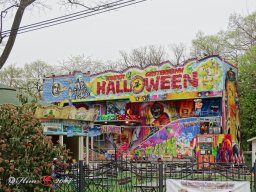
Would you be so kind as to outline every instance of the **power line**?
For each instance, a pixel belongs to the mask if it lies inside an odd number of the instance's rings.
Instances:
[[[78,16],[82,14],[84,14],[90,12],[99,10],[105,7],[105,8],[108,7],[113,6],[113,4],[115,4],[119,2],[123,1],[125,0],[117,0],[119,1],[112,2],[108,4],[106,4],[89,9],[88,9],[81,11],[73,13],[67,15],[61,16],[51,19],[39,22],[36,23],[23,26],[18,29],[8,30],[2,32],[5,33],[10,33],[11,31],[15,31],[23,29],[32,27],[36,27],[37,25],[41,25],[41,24],[43,25],[49,23],[53,22],[52,21],[56,22],[64,19],[67,18],[67,19],[71,17],[69,16]]]
[[[38,28],[44,25],[48,25],[49,24],[58,22],[63,20],[68,19],[79,16],[90,13],[95,12],[96,8],[91,8],[93,9],[89,9],[74,13],[52,19],[47,20],[32,24],[21,27],[18,29],[8,30],[3,32],[2,34],[4,35],[8,35],[13,31],[22,31],[27,30],[33,28]],[[118,0],[120,1],[113,2],[109,5],[116,3],[117,2],[124,1],[122,0]],[[106,9],[106,3],[104,7],[104,5],[100,6]],[[99,8],[96,10],[100,10],[103,8],[96,7]]]
[[[124,0],[119,0],[114,2],[100,6],[87,10],[74,13],[68,15],[55,18],[44,21],[20,27],[19,29],[9,30],[3,32],[2,34],[7,37],[10,36],[11,32],[14,31],[18,31],[18,34],[24,33],[41,29],[61,24],[65,23],[84,18],[110,11],[118,9],[136,4],[143,2],[148,0],[138,0],[140,1],[135,0],[131,0],[123,2],[122,1]]]

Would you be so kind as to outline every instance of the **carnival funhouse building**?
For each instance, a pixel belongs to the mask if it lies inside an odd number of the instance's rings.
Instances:
[[[61,137],[65,145],[72,150],[74,146],[91,148],[99,154],[103,154],[116,148],[118,156],[122,154],[132,154],[136,153],[140,156],[146,156],[150,158],[164,157],[204,156],[208,155],[215,159],[219,149],[231,150],[234,145],[239,146],[240,136],[239,102],[237,91],[237,68],[218,56],[211,56],[198,60],[191,60],[181,65],[173,65],[169,61],[158,64],[150,65],[144,68],[132,67],[122,71],[108,71],[98,74],[75,72],[73,74],[49,77],[44,80],[44,100],[49,103],[56,104],[60,107],[71,106],[77,108],[94,109],[97,113],[97,118],[90,122],[80,126],[79,133],[82,139],[89,138],[84,142],[74,142],[76,126],[68,125],[69,129],[59,134],[55,129],[46,129],[45,134],[52,135],[53,140],[57,140]],[[54,126],[54,121],[48,126]]]

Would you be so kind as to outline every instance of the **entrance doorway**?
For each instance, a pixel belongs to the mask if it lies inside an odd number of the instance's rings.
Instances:
[[[73,158],[71,159],[75,159],[78,160],[79,158],[79,137],[68,137],[65,135],[63,139],[63,144],[66,145],[66,149],[69,149],[70,153],[69,155]]]

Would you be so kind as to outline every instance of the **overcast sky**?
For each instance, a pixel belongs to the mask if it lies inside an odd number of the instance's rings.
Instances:
[[[176,43],[183,42],[189,47],[196,33],[200,30],[207,34],[214,34],[221,30],[225,30],[227,26],[229,16],[233,13],[238,13],[245,16],[256,10],[256,0],[149,0],[142,3],[95,16],[44,29],[18,35],[14,47],[5,66],[15,63],[19,66],[23,66],[26,63],[30,63],[39,59],[53,65],[57,65],[59,61],[65,60],[72,55],[80,55],[91,56],[92,58],[99,59],[104,61],[117,59],[120,50],[128,51],[132,49],[150,45],[158,45],[167,46],[172,43]],[[21,25],[25,25],[62,15],[66,12],[65,8],[57,12],[53,5],[51,10],[45,10],[37,9],[26,13]],[[3,29],[7,31],[10,24],[11,13],[9,13],[3,22]]]

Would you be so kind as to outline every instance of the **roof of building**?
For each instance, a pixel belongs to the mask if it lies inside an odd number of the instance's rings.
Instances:
[[[0,104],[8,104],[21,105],[21,104],[18,98],[17,99],[17,94],[16,89],[12,88],[2,84],[0,84]]]
[[[252,138],[247,140],[247,142],[252,142],[250,141],[256,140],[256,137],[254,137]]]

